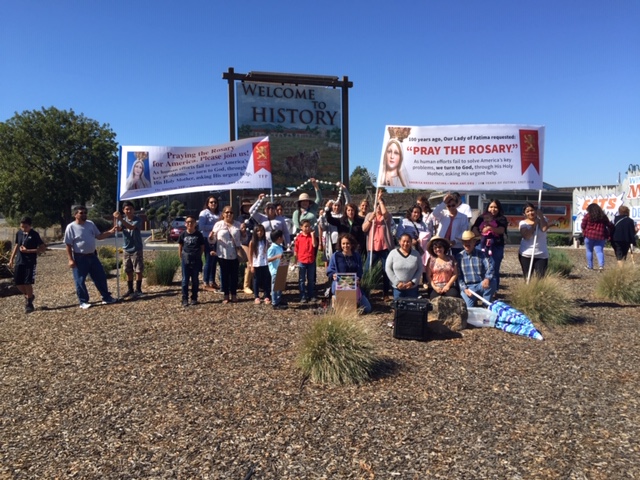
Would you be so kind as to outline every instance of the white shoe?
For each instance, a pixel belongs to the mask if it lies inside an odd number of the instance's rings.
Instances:
[[[90,308],[92,305],[89,303],[84,302],[80,304],[79,307],[80,308],[85,310]]]

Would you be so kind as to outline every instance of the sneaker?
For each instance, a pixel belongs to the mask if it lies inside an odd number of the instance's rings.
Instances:
[[[198,305],[199,301],[198,303],[198,300],[192,299],[190,303],[190,305],[194,306]]]
[[[79,308],[84,309],[84,310],[88,309],[92,306],[91,304],[86,302],[82,302],[81,304],[80,302]]]
[[[318,301],[317,297],[312,297],[308,300],[313,303],[314,303]]]
[[[189,302],[188,299],[182,299],[182,305],[183,307],[187,307],[189,306]]]
[[[143,296],[145,294],[140,290],[138,290],[133,293],[133,298],[139,298]]]
[[[112,297],[109,297],[105,299],[101,302],[102,304],[103,305],[114,304],[118,301]]]
[[[261,303],[260,298],[255,298],[254,303],[255,304],[259,304]]]
[[[127,298],[135,295],[133,290],[129,290],[123,295],[122,299]]]
[[[288,305],[284,304],[274,304],[273,307],[274,310],[283,310],[288,309]]]
[[[302,304],[308,303],[308,299],[306,297],[302,297],[300,300],[300,303],[304,303]]]
[[[34,311],[35,309],[32,303],[28,303],[25,307],[25,313],[30,313]]]
[[[593,268],[588,266],[585,266],[585,269],[588,270],[593,270]]]

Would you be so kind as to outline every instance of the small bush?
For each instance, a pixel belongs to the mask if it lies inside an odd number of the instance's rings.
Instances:
[[[336,384],[340,385],[361,383],[369,379],[379,360],[374,351],[372,335],[356,314],[338,311],[334,313],[320,316],[311,326],[310,330],[304,336],[298,358],[298,364],[304,375],[315,382]]]
[[[98,256],[101,260],[109,258],[113,258],[115,259],[116,254],[116,250],[115,246],[100,246],[97,250]]]
[[[107,273],[118,269],[115,258],[101,258],[100,261],[104,269]],[[121,265],[121,260],[120,263]]]
[[[383,275],[382,268],[382,262],[377,262],[372,268],[365,271],[361,280],[360,281],[360,287],[362,292],[365,297],[370,298],[371,289],[372,290],[378,287],[382,282]]]
[[[552,247],[555,246],[570,246],[572,243],[572,237],[570,234],[550,233],[547,236],[547,245]]]
[[[549,249],[549,259],[547,272],[550,274],[556,274],[562,277],[568,277],[575,266],[566,253],[556,249]]]
[[[627,304],[640,304],[640,269],[636,268],[632,265],[625,265],[615,268],[608,269],[603,272],[596,286],[596,295],[600,298]]]
[[[153,264],[151,265],[147,272],[147,283],[150,285],[159,285],[168,286],[172,284],[175,275],[181,264],[179,256],[173,252],[163,252],[158,253]]]
[[[560,325],[572,322],[575,317],[575,307],[573,301],[564,285],[567,280],[555,275],[548,275],[542,278],[532,277],[530,284],[522,283],[516,285],[510,298],[510,305],[524,313],[534,322],[541,322],[548,325]]]

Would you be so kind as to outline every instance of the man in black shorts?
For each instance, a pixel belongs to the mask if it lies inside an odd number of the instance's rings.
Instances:
[[[30,217],[22,217],[20,221],[20,229],[16,235],[15,245],[12,251],[9,263],[9,268],[13,268],[15,259],[14,281],[19,291],[25,295],[25,313],[32,313],[35,309],[33,303],[34,298],[33,291],[33,285],[35,281],[37,257],[39,253],[42,253],[47,249],[38,232],[32,229],[32,221]]]

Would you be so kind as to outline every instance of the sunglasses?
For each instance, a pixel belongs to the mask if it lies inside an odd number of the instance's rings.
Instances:
[[[217,201],[213,200],[209,201],[208,203],[212,204],[210,203],[217,204]]]
[[[458,205],[454,203],[449,203],[448,202],[447,207],[455,207]]]
[[[225,214],[231,215],[234,213],[230,211],[227,211],[222,213]]]

